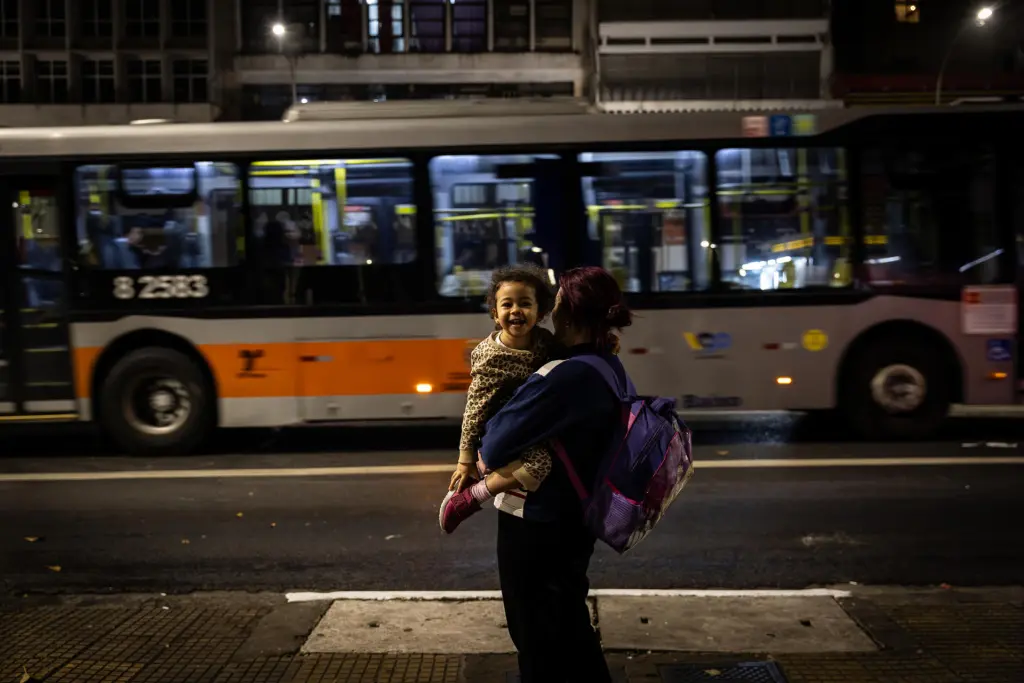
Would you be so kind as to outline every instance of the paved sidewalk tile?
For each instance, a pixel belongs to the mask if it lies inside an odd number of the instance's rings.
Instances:
[[[235,595],[22,600],[0,603],[0,683],[17,682],[25,670],[37,681],[68,683],[502,683],[515,680],[515,655],[420,653],[304,653],[300,651],[330,606],[326,604],[287,605],[280,596]],[[810,683],[1015,683],[1024,682],[1024,610],[1019,601],[985,600],[950,590],[902,599],[863,595],[838,601],[843,611],[868,634],[878,650],[866,652],[817,652],[767,653],[610,651],[609,666],[619,672],[616,683],[673,683],[747,681]]]

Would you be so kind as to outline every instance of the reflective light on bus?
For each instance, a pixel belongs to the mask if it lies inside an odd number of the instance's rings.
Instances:
[[[875,259],[871,259],[865,260],[866,264],[874,265],[897,262],[901,260],[901,257],[897,256],[893,256],[891,257],[884,257]]]
[[[433,392],[433,386],[428,383],[420,383],[416,385],[416,389],[417,393],[425,394]]]
[[[997,250],[987,255],[966,264],[959,269],[959,272],[963,273],[970,269],[997,257],[1003,254],[1003,249],[997,249]]]
[[[1006,372],[1000,372],[996,371],[998,372],[993,372],[989,373],[989,379],[996,380],[1004,380],[1008,376]]]
[[[551,285],[555,285],[556,283],[555,273],[553,269],[548,269],[548,274],[549,280]]]
[[[787,376],[781,376],[776,378],[777,384],[782,385],[791,385],[793,382],[792,378]]]

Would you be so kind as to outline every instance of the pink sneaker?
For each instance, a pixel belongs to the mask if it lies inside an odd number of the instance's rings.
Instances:
[[[439,523],[441,528],[445,533],[450,534],[465,520],[482,509],[480,503],[473,497],[468,488],[460,492],[450,491],[445,497],[440,507],[439,516]]]

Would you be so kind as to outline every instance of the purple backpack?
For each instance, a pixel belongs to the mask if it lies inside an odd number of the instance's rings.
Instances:
[[[658,397],[638,397],[631,381],[627,376],[624,390],[620,385],[617,375],[610,365],[598,356],[586,355],[567,360],[583,362],[598,371],[622,404],[622,424],[601,461],[591,495],[581,481],[561,442],[555,440],[552,444],[584,506],[584,522],[594,535],[621,554],[631,549],[647,536],[679,494],[693,473],[691,431],[675,413],[675,399]]]

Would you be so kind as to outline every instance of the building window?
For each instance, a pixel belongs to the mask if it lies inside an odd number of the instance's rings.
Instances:
[[[174,60],[172,68],[174,83],[174,101],[181,103],[202,103],[208,101],[208,64],[206,60],[186,60]]]
[[[152,103],[161,101],[161,65],[159,60],[143,60],[135,59],[128,62],[127,67],[129,94],[130,101],[136,103]]]
[[[126,0],[125,14],[126,22],[125,26],[127,35],[133,37],[158,37],[160,33],[160,23],[159,0]]]
[[[241,3],[242,37],[243,49],[249,53],[265,53],[272,49],[276,52],[276,43],[271,32],[272,25],[281,19],[279,12],[279,5],[277,0],[247,0]]]
[[[82,89],[84,103],[114,103],[116,99],[114,71],[114,62],[109,60],[84,60],[82,64]]]
[[[326,9],[326,47],[328,52],[361,52],[363,44],[362,31],[362,11],[360,5],[360,0],[327,0]]]
[[[16,38],[19,34],[19,25],[18,0],[0,0],[0,38]]]
[[[551,51],[572,51],[573,16],[572,7],[573,0],[536,0],[535,6],[536,16],[536,49]]]
[[[112,37],[113,32],[112,9],[112,0],[82,0],[79,17],[81,28],[81,36],[88,38]]]
[[[172,36],[183,38],[198,38],[207,36],[207,5],[206,0],[178,0],[171,3]]]
[[[404,28],[405,22],[405,8],[402,0],[368,0],[367,14],[368,24],[369,48],[371,52],[380,53],[398,53],[405,52]],[[390,17],[383,16],[382,13],[387,13],[390,8]]]
[[[920,19],[920,11],[918,5],[914,2],[906,2],[901,0],[897,0],[894,5],[896,21],[902,23],[919,23]]]
[[[68,102],[68,63],[64,61],[47,61],[39,60],[37,64],[37,98],[39,102],[46,103],[62,104]]]
[[[436,53],[445,51],[445,35],[446,15],[445,0],[411,0],[409,7],[410,11],[410,51],[415,52]]]
[[[66,25],[65,0],[40,0],[35,9],[36,14],[35,27],[37,36],[52,38],[61,38],[66,36]]]
[[[524,52],[529,50],[530,27],[530,3],[526,0],[494,0],[494,51]]]
[[[0,101],[6,104],[21,103],[21,73],[20,62],[9,60],[7,61],[0,61]]]
[[[470,53],[475,52],[483,52],[487,50],[487,0],[462,0],[452,6],[452,45],[453,51]]]
[[[282,20],[289,32],[286,38],[287,47],[292,50],[307,53],[315,53],[320,51],[320,0],[290,0],[283,4],[283,15]]]
[[[716,153],[718,209],[721,235],[719,245],[704,245],[711,252],[706,257],[719,260],[722,281],[735,289],[762,291],[814,287],[847,286],[851,284],[850,271],[851,226],[847,205],[847,189],[844,150],[829,148],[774,148],[770,149],[723,149]]]

